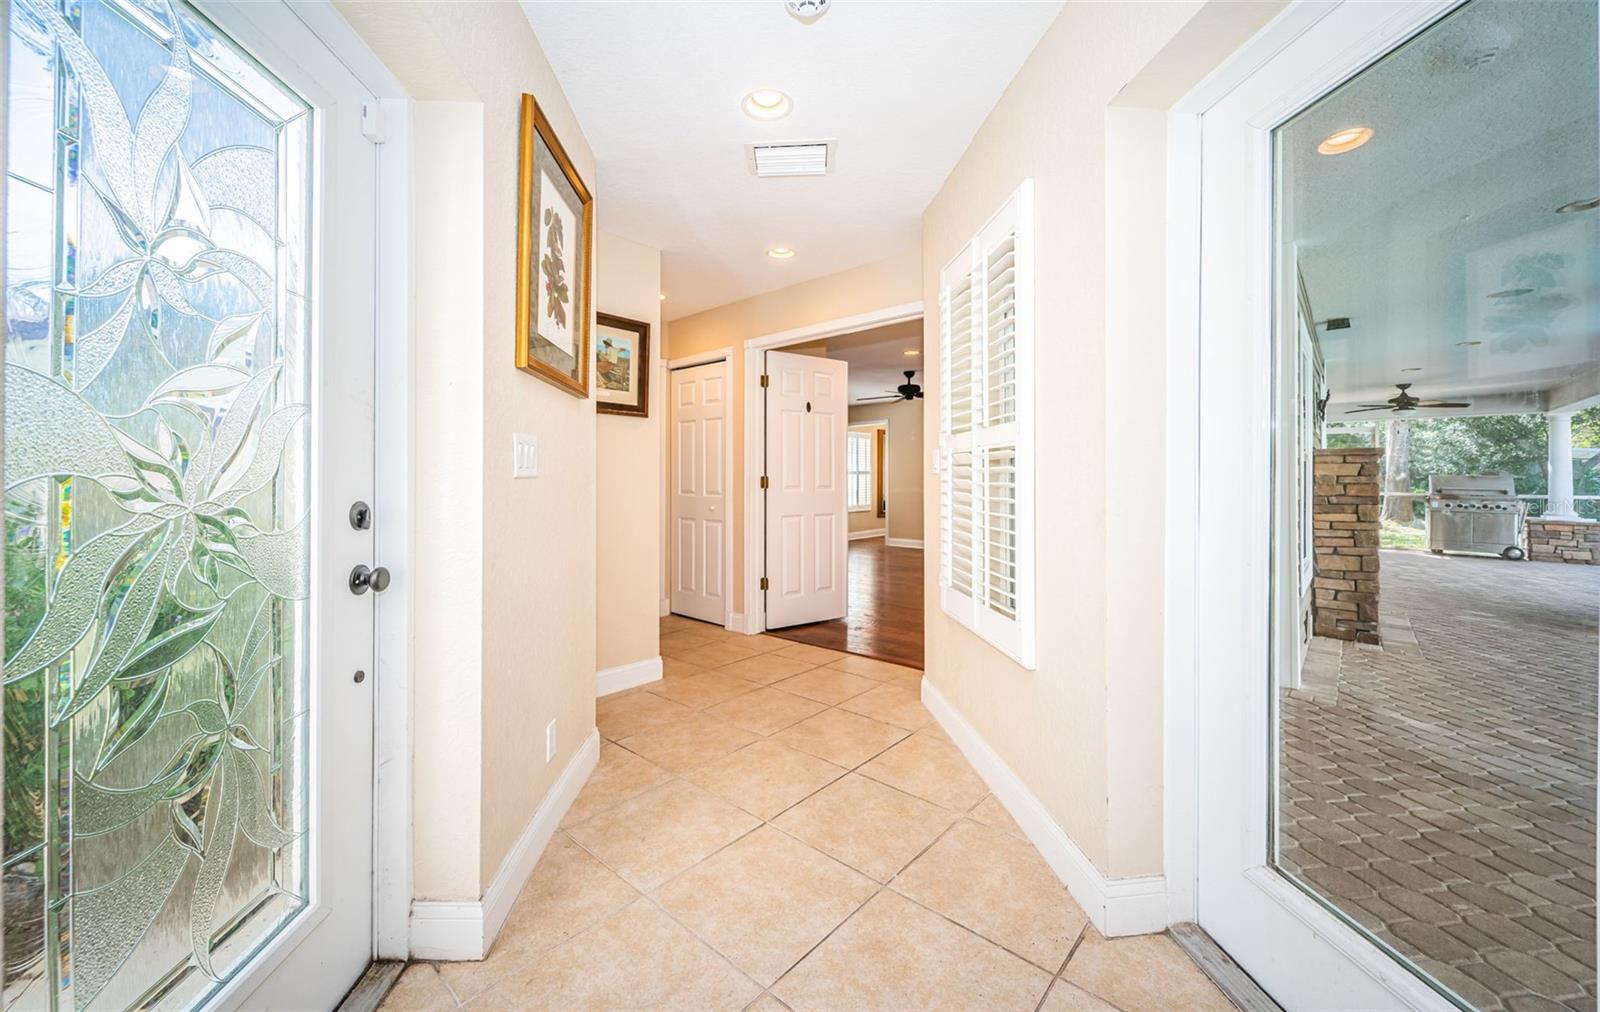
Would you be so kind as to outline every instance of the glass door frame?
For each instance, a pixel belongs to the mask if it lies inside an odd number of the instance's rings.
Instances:
[[[1461,2],[1457,0],[1298,0],[1178,103],[1168,118],[1168,539],[1166,577],[1166,867],[1171,921],[1197,920],[1281,1005],[1297,1008],[1453,1008],[1447,1000],[1272,866],[1270,764],[1276,751],[1269,683],[1274,630],[1269,539],[1260,535],[1276,526],[1274,484],[1286,478],[1274,464],[1276,337],[1295,309],[1274,304],[1273,129]],[[1215,216],[1226,228],[1204,227]]]

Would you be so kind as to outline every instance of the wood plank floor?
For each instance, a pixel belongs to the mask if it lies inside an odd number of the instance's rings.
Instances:
[[[889,547],[882,537],[851,542],[848,551],[848,608],[846,618],[770,631],[773,636],[875,658],[920,669],[924,667],[923,550]]]

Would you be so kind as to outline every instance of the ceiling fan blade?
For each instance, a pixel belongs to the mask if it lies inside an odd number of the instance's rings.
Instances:
[[[1424,402],[1418,406],[1429,408],[1463,408],[1471,406],[1471,402],[1455,402],[1432,401],[1428,402]]]
[[[1387,405],[1382,405],[1362,407],[1345,411],[1344,414],[1364,413],[1368,412],[1384,410],[1393,410],[1394,406],[1385,404]]]
[[[892,394],[858,399],[856,403],[863,403],[875,401],[888,401],[901,399],[900,394]]]
[[[914,395],[915,398],[924,398],[925,396],[924,391],[918,390]]]

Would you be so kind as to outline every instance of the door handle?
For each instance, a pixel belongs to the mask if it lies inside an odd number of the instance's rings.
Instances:
[[[391,576],[388,570],[381,566],[371,569],[363,564],[357,564],[350,574],[348,583],[352,593],[358,595],[366,593],[369,588],[375,592],[381,593],[390,585]]]

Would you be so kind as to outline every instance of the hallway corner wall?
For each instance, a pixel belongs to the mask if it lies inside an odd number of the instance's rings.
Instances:
[[[430,558],[436,565],[417,580],[416,735],[411,766],[415,807],[413,870],[415,899],[477,910],[492,908],[489,885],[521,888],[499,872],[514,869],[539,829],[536,815],[593,748],[596,639],[596,418],[593,397],[577,397],[514,367],[518,145],[521,93],[533,93],[585,184],[598,194],[595,156],[525,16],[516,4],[427,0],[400,5],[336,0],[336,7],[410,93],[418,125],[412,150],[418,413],[419,448],[413,485],[419,501],[415,537],[419,571]],[[510,477],[513,432],[529,433],[539,440],[539,477],[519,480]],[[544,730],[556,722],[556,752],[547,762]],[[445,707],[452,720],[436,728],[434,706]]]
[[[667,388],[661,314],[660,250],[602,231],[598,233],[596,280],[596,311],[649,324],[650,416],[597,415],[596,456],[597,512],[596,667],[602,672],[659,659],[659,589],[662,583],[663,435]]]

